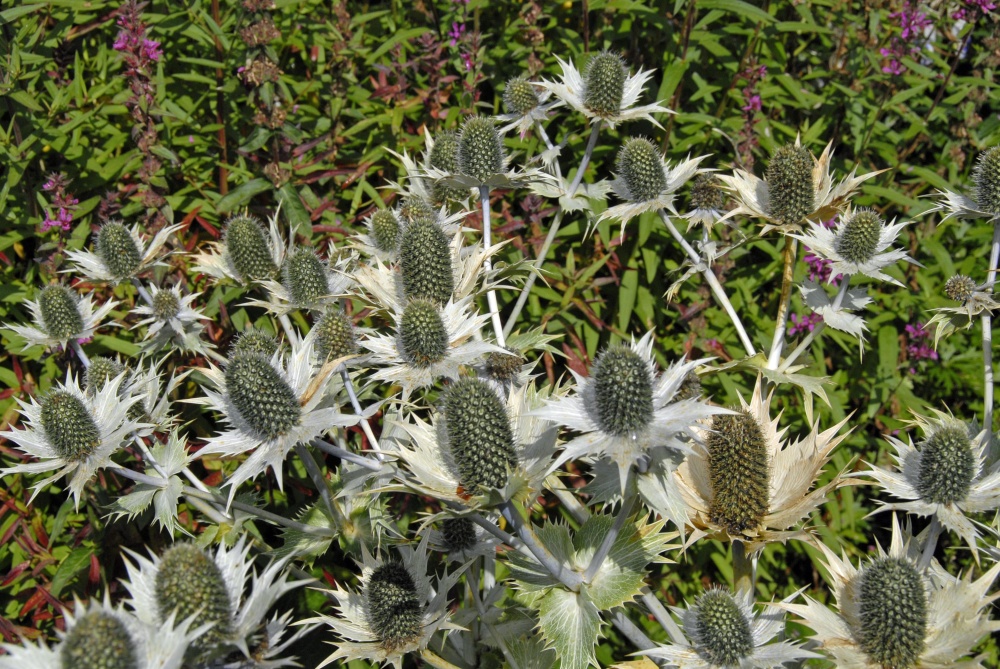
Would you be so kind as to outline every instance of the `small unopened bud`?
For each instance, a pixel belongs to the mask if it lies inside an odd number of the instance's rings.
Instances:
[[[79,396],[64,390],[55,390],[43,399],[41,405],[41,423],[48,441],[61,458],[69,462],[80,462],[85,460],[99,448],[101,441],[100,431],[90,410]]]
[[[228,219],[224,233],[225,246],[233,266],[243,281],[263,280],[274,277],[278,270],[271,253],[270,243],[266,232],[258,220],[250,216],[241,215]]]
[[[460,483],[466,491],[473,493],[481,486],[501,489],[508,482],[508,472],[517,465],[517,456],[510,421],[506,407],[489,384],[476,378],[462,378],[452,383],[446,391],[443,402],[443,410],[451,452],[459,471]]]
[[[329,293],[328,272],[326,264],[319,258],[313,250],[306,248],[299,248],[290,253],[282,266],[283,284],[288,292],[292,303],[297,306],[307,306],[313,304],[320,298],[325,296]]]
[[[470,519],[462,517],[447,518],[442,521],[442,533],[445,544],[449,551],[453,551],[457,552],[471,549],[476,545],[477,539],[475,525]]]
[[[421,198],[413,196],[404,199],[401,204],[399,210],[399,217],[405,224],[412,224],[418,221],[423,222],[436,222],[438,213],[431,205]]]
[[[503,172],[505,152],[501,138],[492,118],[481,116],[476,116],[468,119],[463,126],[459,140],[458,155],[458,169],[463,174],[471,176],[483,183],[492,176]]]
[[[861,265],[870,260],[876,255],[884,222],[880,216],[874,211],[869,209],[861,209],[856,211],[842,224],[835,242],[835,249],[839,255],[849,262]]]
[[[713,589],[706,592],[698,598],[695,608],[696,629],[693,635],[697,650],[704,656],[710,660],[713,666],[724,667],[735,667],[742,666],[742,660],[750,654],[754,647],[754,641],[750,622],[730,593],[720,589]]]
[[[758,420],[745,410],[740,410],[731,415],[717,415],[713,417],[711,432],[706,440],[708,453],[709,474],[713,495],[709,511],[711,522],[722,527],[731,535],[738,535],[759,526],[769,509],[769,465],[766,441]]]
[[[301,414],[301,408],[295,393],[284,378],[272,367],[267,357],[262,353],[251,353],[247,352],[232,358],[225,370],[226,389],[230,401],[246,424],[260,439],[273,440],[282,436],[298,424]]]
[[[102,226],[97,239],[97,251],[105,266],[116,279],[121,279],[131,277],[141,264],[142,254],[136,242],[124,224],[118,221],[108,221]]]
[[[157,319],[165,321],[176,317],[180,310],[180,301],[176,294],[171,290],[159,290],[152,299],[152,308],[153,314]]]
[[[592,56],[588,62],[584,74],[584,89],[583,93],[584,105],[598,116],[607,117],[619,114],[624,94],[624,89],[628,74],[625,64],[621,57],[608,51],[604,51]]]
[[[971,299],[976,291],[977,285],[970,277],[963,275],[956,275],[949,278],[946,282],[944,287],[944,291],[948,298],[954,300],[964,303]]]
[[[127,368],[120,362],[114,359],[102,356],[91,358],[90,365],[85,372],[84,377],[84,386],[87,394],[92,397],[102,390],[107,383],[126,371]]]
[[[725,203],[726,195],[721,186],[721,181],[715,176],[711,174],[701,174],[696,178],[692,187],[690,201],[690,209],[714,210],[718,211],[722,209]]]
[[[507,347],[507,352],[503,353],[496,351],[490,353],[487,357],[485,363],[485,370],[487,375],[494,380],[502,382],[509,382],[515,379],[519,374],[524,363],[524,359],[519,352],[515,349]]]
[[[447,353],[449,337],[441,316],[440,309],[434,302],[423,299],[413,299],[405,307],[399,326],[399,341],[403,358],[416,367],[427,367],[444,359]]]
[[[927,629],[927,598],[923,578],[911,562],[903,558],[883,557],[863,568],[860,574],[858,616],[860,620],[859,644],[873,665],[896,668],[914,668],[924,648]]]
[[[540,103],[538,95],[533,85],[522,77],[516,77],[509,80],[506,85],[503,96],[503,102],[507,113],[524,116],[537,107]]]
[[[60,285],[50,285],[41,291],[38,298],[38,302],[45,331],[51,337],[59,339],[70,338],[81,333],[84,329],[83,319],[78,306],[78,298],[68,287]]]
[[[806,147],[787,145],[776,150],[766,170],[765,177],[768,186],[769,204],[769,215],[784,225],[798,225],[813,211],[815,203],[815,187],[812,173],[815,162]]]
[[[399,248],[400,228],[399,222],[395,214],[391,209],[381,208],[372,215],[371,224],[371,235],[376,247],[380,250],[389,253],[394,252]]]
[[[269,359],[278,349],[278,343],[274,336],[263,330],[257,329],[249,329],[237,335],[231,345],[229,355],[230,359],[234,359],[244,354],[261,354]]]
[[[101,610],[80,616],[67,634],[60,647],[59,656],[61,669],[140,669],[139,654],[124,622],[113,614]],[[25,669],[31,669],[30,663]]]
[[[640,202],[656,199],[666,189],[667,183],[660,152],[652,143],[643,138],[630,138],[619,152],[616,164],[617,171],[627,188],[631,201]]]
[[[450,174],[459,173],[458,160],[459,134],[450,130],[445,130],[437,135],[429,158],[431,166]],[[433,195],[436,203],[442,203],[447,200],[462,200],[468,197],[470,189],[447,185],[443,180],[439,180],[434,184]]]
[[[994,146],[980,154],[973,175],[973,180],[975,184],[975,197],[978,209],[984,212],[995,215],[1000,213],[1000,146]]]

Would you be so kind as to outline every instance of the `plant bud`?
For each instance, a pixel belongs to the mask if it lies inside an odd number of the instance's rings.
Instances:
[[[967,499],[977,468],[977,456],[973,449],[973,441],[970,437],[968,427],[960,421],[949,421],[937,428],[920,446],[920,465],[916,489],[923,500],[937,504],[961,503]]]
[[[693,635],[698,651],[710,660],[713,666],[724,667],[735,667],[742,666],[741,661],[751,653],[754,647],[754,642],[750,622],[730,593],[720,589],[713,589],[706,592],[698,598],[696,605],[697,632]]]
[[[195,650],[209,650],[230,636],[233,617],[232,606],[224,577],[216,562],[193,544],[178,544],[169,549],[162,555],[155,581],[155,593],[160,620],[166,620],[171,613],[175,613],[175,624],[194,615],[193,627],[209,623],[214,623],[211,629],[192,643]]]
[[[371,237],[375,244],[376,248],[387,253],[396,251],[399,246],[400,230],[400,226],[395,214],[392,210],[385,208],[381,208],[373,214],[371,221]]]
[[[908,669],[915,666],[924,648],[927,629],[927,599],[923,579],[913,564],[904,559],[885,557],[876,560],[862,570],[859,576],[860,601],[858,614],[860,621],[859,645],[873,664],[899,669]]]
[[[436,223],[424,220],[419,220],[407,226],[403,233],[400,250],[400,261],[404,296],[408,299],[427,299],[443,305],[452,298],[454,283],[451,246],[446,235]]]
[[[621,57],[608,51],[604,51],[591,57],[587,64],[584,74],[584,89],[583,93],[584,103],[587,109],[602,117],[614,116],[620,113],[624,93],[624,89],[628,74],[625,64]]]
[[[327,311],[319,320],[314,327],[317,332],[316,341],[316,349],[320,359],[331,360],[354,354],[358,347],[353,323],[350,319],[341,309],[333,308]]]
[[[326,266],[313,250],[305,248],[298,248],[289,255],[282,267],[283,283],[291,298],[292,303],[297,306],[305,306],[313,304],[320,298],[329,294],[328,272]]]
[[[492,118],[481,116],[468,118],[463,126],[459,141],[457,158],[459,171],[480,181],[484,182],[492,176],[503,172],[505,152],[501,138]]]
[[[694,371],[690,371],[685,376],[675,395],[675,400],[680,401],[696,399],[700,398],[703,394],[703,390],[700,378]]]
[[[84,328],[83,320],[78,307],[78,298],[68,287],[60,285],[49,285],[40,292],[38,302],[45,331],[50,337],[58,339],[71,338],[83,332]]]
[[[301,414],[301,408],[295,393],[282,376],[273,368],[264,354],[247,352],[232,358],[225,370],[225,379],[228,397],[245,423],[262,439],[273,440],[282,436],[298,424]]]
[[[760,525],[769,508],[769,465],[766,441],[758,421],[744,409],[733,415],[717,415],[713,417],[712,431],[707,440],[710,482],[712,486],[713,496],[709,511],[711,522],[722,527],[731,535],[737,536]]]
[[[726,193],[721,187],[721,181],[712,174],[701,174],[696,178],[692,187],[690,199],[690,209],[720,210],[725,206]]]
[[[133,237],[124,224],[118,221],[108,221],[100,229],[97,240],[97,252],[105,266],[115,279],[130,278],[139,267],[142,261],[142,254]]]
[[[473,378],[463,378],[452,383],[444,395],[443,410],[451,452],[459,471],[460,483],[467,492],[474,493],[479,487],[502,488],[508,482],[508,472],[517,465],[517,455],[507,409],[494,390],[486,382]]]
[[[618,174],[627,187],[631,200],[635,202],[642,202],[658,198],[668,185],[659,150],[645,138],[630,138],[619,152],[616,164]]]
[[[490,353],[487,357],[485,363],[485,369],[487,376],[496,381],[504,383],[513,381],[521,373],[521,368],[525,361],[518,350],[506,346],[507,353],[503,353],[495,351]]]
[[[995,146],[981,153],[974,170],[973,179],[975,186],[975,199],[979,210],[994,215],[1000,214],[1000,146]]]
[[[99,448],[101,441],[100,431],[89,409],[77,395],[64,390],[55,390],[41,401],[41,423],[47,439],[59,456],[69,462],[80,462],[85,460]]]
[[[477,544],[477,539],[475,525],[470,519],[462,517],[447,518],[442,521],[442,533],[445,544],[449,551],[459,552],[473,548]]]
[[[591,373],[597,409],[597,419],[603,432],[619,437],[634,435],[644,429],[653,418],[652,377],[649,363],[629,346],[618,344],[608,348],[598,358]]]
[[[180,310],[180,300],[172,290],[160,290],[152,299],[152,307],[153,315],[159,320],[165,321],[176,317]]]
[[[92,397],[102,390],[107,383],[126,371],[126,366],[114,359],[102,356],[98,356],[91,359],[91,364],[86,370],[84,376],[84,385],[87,395]]]
[[[812,174],[814,163],[812,156],[805,147],[789,145],[777,148],[766,170],[765,177],[768,186],[769,202],[769,215],[783,225],[798,225],[814,210],[815,200],[815,187]]]
[[[278,349],[278,343],[274,336],[260,329],[249,329],[238,334],[231,345],[229,354],[230,360],[234,359],[244,354],[260,354],[269,359]]]
[[[965,303],[970,300],[976,291],[977,285],[970,277],[963,275],[956,275],[949,278],[945,283],[944,290],[946,296],[950,299]]]
[[[439,307],[432,301],[421,299],[414,299],[409,302],[405,308],[401,319],[398,334],[402,357],[416,367],[427,367],[444,359],[447,353],[449,336],[442,319]]]
[[[458,156],[459,134],[448,129],[439,133],[436,138],[429,157],[430,165],[435,168],[451,174],[458,173]],[[445,184],[443,180],[439,180],[434,184],[433,194],[435,202],[442,203],[447,200],[463,200],[469,196],[469,189]]]
[[[60,648],[60,665],[62,669],[139,669],[140,665],[136,648],[125,624],[115,615],[101,611],[86,614],[77,619],[74,626],[69,630]]]
[[[412,196],[404,199],[401,204],[399,210],[399,216],[402,221],[408,225],[412,224],[418,221],[436,223],[438,213],[433,207],[420,197]]]
[[[278,270],[273,259],[267,233],[257,219],[243,214],[231,218],[227,221],[224,236],[225,246],[233,266],[244,282],[274,278]]]
[[[835,242],[835,249],[839,255],[849,262],[861,265],[872,259],[876,254],[883,224],[881,217],[875,211],[868,209],[856,210],[847,221],[843,223]]]
[[[516,77],[509,80],[506,85],[503,96],[503,103],[507,113],[523,116],[539,106],[540,101],[534,86],[523,77]]]
[[[422,610],[417,591],[415,580],[406,567],[397,562],[385,562],[374,570],[370,577],[366,588],[367,612],[368,626],[381,643],[384,648],[391,651],[419,635],[422,621]]]

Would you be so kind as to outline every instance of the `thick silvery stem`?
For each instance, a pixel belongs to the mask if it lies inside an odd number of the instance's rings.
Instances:
[[[141,284],[141,283],[138,279],[133,277],[131,280],[138,293],[142,299],[147,303],[145,304],[152,306],[153,302],[151,297],[149,294]]]
[[[279,317],[279,321],[289,341],[289,345],[295,346],[298,342],[298,338],[287,314],[281,314]]]
[[[579,574],[563,566],[540,541],[530,525],[530,521],[524,522],[516,508],[508,501],[500,507],[501,514],[516,531],[521,540],[539,563],[568,588],[578,592],[583,580]]]
[[[71,347],[78,357],[85,368],[90,368],[90,362],[89,358],[83,350],[77,339],[71,339],[70,342]]]
[[[313,446],[331,455],[369,469],[373,471],[381,471],[382,467],[380,463],[364,456],[353,453],[320,439],[316,439],[311,442]]]
[[[487,302],[498,346],[506,346],[504,332],[494,289],[488,289],[487,294]],[[484,247],[488,249],[492,245],[491,238],[491,222],[489,198],[489,187],[480,185],[480,197],[482,209]],[[484,261],[484,267],[487,274],[493,269],[491,259],[487,257]]]
[[[587,167],[592,156],[603,121],[599,121],[593,125],[591,134],[581,163],[572,183],[569,187],[566,193],[568,197],[573,197],[581,183]]]
[[[733,571],[734,589],[737,591],[747,590],[752,592],[754,588],[754,577],[755,567],[754,560],[746,555],[746,547],[744,542],[739,540],[732,540],[733,564]]]
[[[634,472],[630,468],[626,481],[624,494],[621,508],[615,518],[612,526],[595,553],[583,576],[584,582],[590,583],[599,570],[610,551],[618,535],[630,516],[638,493],[634,488]]]
[[[341,367],[341,375],[343,380],[354,412],[359,416],[363,416],[363,412],[354,387],[353,382],[348,373],[346,367]],[[365,435],[377,456],[380,461],[384,459],[377,439],[374,434],[367,418],[362,418],[360,424]]]
[[[341,515],[337,513],[329,486],[318,464],[306,446],[298,443],[295,447],[296,452],[317,489],[326,508],[331,518],[337,518]]]
[[[984,310],[981,316],[984,381],[984,413],[983,424],[986,429],[987,439],[992,432],[994,392],[994,377],[992,359],[992,318],[990,310]],[[997,272],[1000,261],[1000,218],[993,218],[994,230],[988,272],[987,285],[989,292],[993,294],[993,288],[996,281]]]
[[[513,329],[519,315],[525,305],[535,281],[559,230],[562,222],[563,215],[560,210],[555,215],[552,223],[537,257],[533,264],[536,271],[529,275],[503,329],[504,337],[509,336]]]

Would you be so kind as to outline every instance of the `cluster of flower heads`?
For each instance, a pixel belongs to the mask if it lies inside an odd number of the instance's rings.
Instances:
[[[896,499],[882,508],[924,517],[960,536],[981,560],[982,529],[967,516],[1000,508],[1000,471],[992,433],[946,415],[917,420],[926,437],[917,445],[890,437],[897,465],[850,474],[824,471],[847,432],[847,418],[824,430],[813,420],[804,436],[794,438],[772,413],[773,377],[765,373],[738,406],[722,407],[707,399],[700,379],[720,371],[711,360],[680,360],[660,369],[652,335],[603,347],[586,374],[555,387],[537,388],[529,358],[551,339],[539,331],[489,335],[496,297],[518,274],[492,261],[504,244],[490,244],[490,190],[528,186],[570,211],[579,208],[583,165],[573,184],[561,175],[558,145],[541,155],[543,168],[513,165],[503,135],[538,131],[560,105],[582,114],[593,127],[591,147],[600,129],[670,111],[658,104],[636,106],[652,71],[633,74],[616,53],[593,54],[582,71],[563,60],[560,81],[509,80],[500,117],[470,116],[458,131],[429,132],[423,157],[399,156],[407,175],[393,207],[376,208],[352,244],[319,250],[282,236],[277,213],[265,224],[245,213],[227,220],[220,240],[194,255],[194,270],[254,293],[240,306],[266,311],[281,325],[283,342],[261,327],[238,333],[224,357],[203,339],[203,316],[181,284],[144,286],[139,277],[159,264],[159,252],[179,226],[166,226],[147,243],[138,229],[113,220],[101,226],[91,251],[71,251],[72,271],[106,284],[133,283],[146,303],[135,308],[148,356],[170,349],[213,359],[198,371],[204,394],[188,401],[210,408],[225,424],[193,456],[171,417],[170,395],[185,375],[162,382],[163,362],[86,358],[79,341],[91,337],[117,303],[79,297],[69,285],[50,284],[29,303],[35,326],[9,326],[28,346],[73,347],[86,370],[82,388],[77,376],[21,405],[26,427],[1,433],[35,459],[2,472],[54,472],[34,492],[65,476],[77,506],[98,469],[127,470],[115,460],[134,442],[148,468],[112,513],[133,516],[153,504],[158,522],[172,532],[192,459],[219,456],[240,460],[224,481],[229,497],[196,490],[223,515],[247,506],[235,500],[240,489],[270,468],[280,489],[285,462],[295,450],[307,470],[320,470],[308,448],[340,458],[336,488],[291,526],[302,538],[257,574],[246,538],[210,551],[182,542],[157,555],[129,554],[126,604],[77,604],[57,645],[8,645],[0,666],[81,667],[286,667],[295,643],[318,624],[327,625],[338,637],[325,663],[363,659],[401,666],[407,653],[422,652],[454,666],[478,666],[471,622],[481,621],[484,638],[512,663],[580,669],[592,663],[601,623],[642,594],[648,566],[669,549],[707,538],[731,543],[756,556],[770,541],[802,540],[821,548],[837,610],[798,593],[758,610],[752,590],[713,588],[661,617],[672,639],[643,652],[673,667],[776,667],[826,655],[845,667],[943,667],[1000,627],[986,616],[997,564],[976,580],[949,576],[932,558],[938,535],[913,538],[894,516],[891,549],[857,567],[822,544],[804,522],[840,487],[874,480]],[[909,257],[893,245],[905,225],[849,204],[856,189],[876,172],[833,181],[829,145],[817,160],[799,141],[775,150],[762,180],[746,170],[714,175],[698,156],[672,166],[648,138],[629,138],[619,148],[612,182],[581,187],[587,199],[614,192],[621,201],[598,217],[626,222],[648,211],[680,218],[675,195],[693,179],[688,225],[702,224],[702,258],[691,263],[711,273],[713,226],[741,215],[762,220],[762,230],[803,242],[822,266],[815,279],[841,283],[834,299],[815,280],[802,283],[802,300],[825,325],[862,337],[864,322],[854,313],[871,302],[864,291],[847,288],[853,275],[900,284],[886,269]],[[288,615],[266,618],[276,599],[303,583],[287,576],[291,556],[315,557],[329,548],[335,535],[359,558],[358,588],[338,583],[326,593],[336,607],[290,628]],[[577,502],[578,530],[551,522],[537,528],[518,514],[545,490],[566,494],[559,477],[568,462],[587,464],[589,510]],[[975,200],[948,193],[941,206],[960,216],[1000,213],[1000,153],[986,153],[977,170]],[[408,537],[393,526],[378,498],[388,490],[432,497],[440,506]],[[970,317],[993,308],[992,284],[956,276],[946,288]],[[783,639],[786,612],[796,614],[816,635],[805,643]],[[453,611],[448,597],[465,576],[473,606]],[[366,305],[377,328],[356,328],[351,308],[356,301]],[[509,583],[492,582],[497,554],[507,558]],[[345,436],[355,427],[366,435],[365,450],[351,451]],[[480,206],[484,241],[470,244],[475,215]],[[388,400],[373,400],[368,385],[388,387]],[[377,439],[368,421],[381,411],[384,423]],[[430,550],[445,553],[446,567],[433,566]]]

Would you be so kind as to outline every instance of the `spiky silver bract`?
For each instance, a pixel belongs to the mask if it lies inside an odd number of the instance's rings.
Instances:
[[[81,298],[68,287],[56,283],[41,290],[35,300],[25,302],[32,314],[33,326],[12,325],[4,325],[26,341],[21,351],[27,350],[33,346],[43,346],[49,348],[66,347],[73,338],[77,340],[92,337],[104,318],[118,303],[113,300],[106,300],[95,311],[92,294]]]
[[[191,306],[202,293],[198,292],[182,295],[182,288],[180,284],[176,284],[169,288],[162,289],[151,283],[148,289],[153,304],[141,304],[133,308],[134,313],[144,317],[134,325],[133,330],[146,325],[144,351],[156,351],[169,344],[184,351],[192,351],[204,354],[211,346],[200,337],[203,330],[201,323],[207,317],[198,309]]]
[[[97,234],[94,245],[94,251],[80,250],[68,250],[67,255],[71,266],[63,271],[81,273],[91,280],[107,282],[116,284],[134,277],[161,263],[156,260],[158,254],[170,235],[183,227],[179,224],[165,226],[155,234],[148,244],[140,237],[137,225],[129,229],[120,220],[112,219],[103,224]]]

